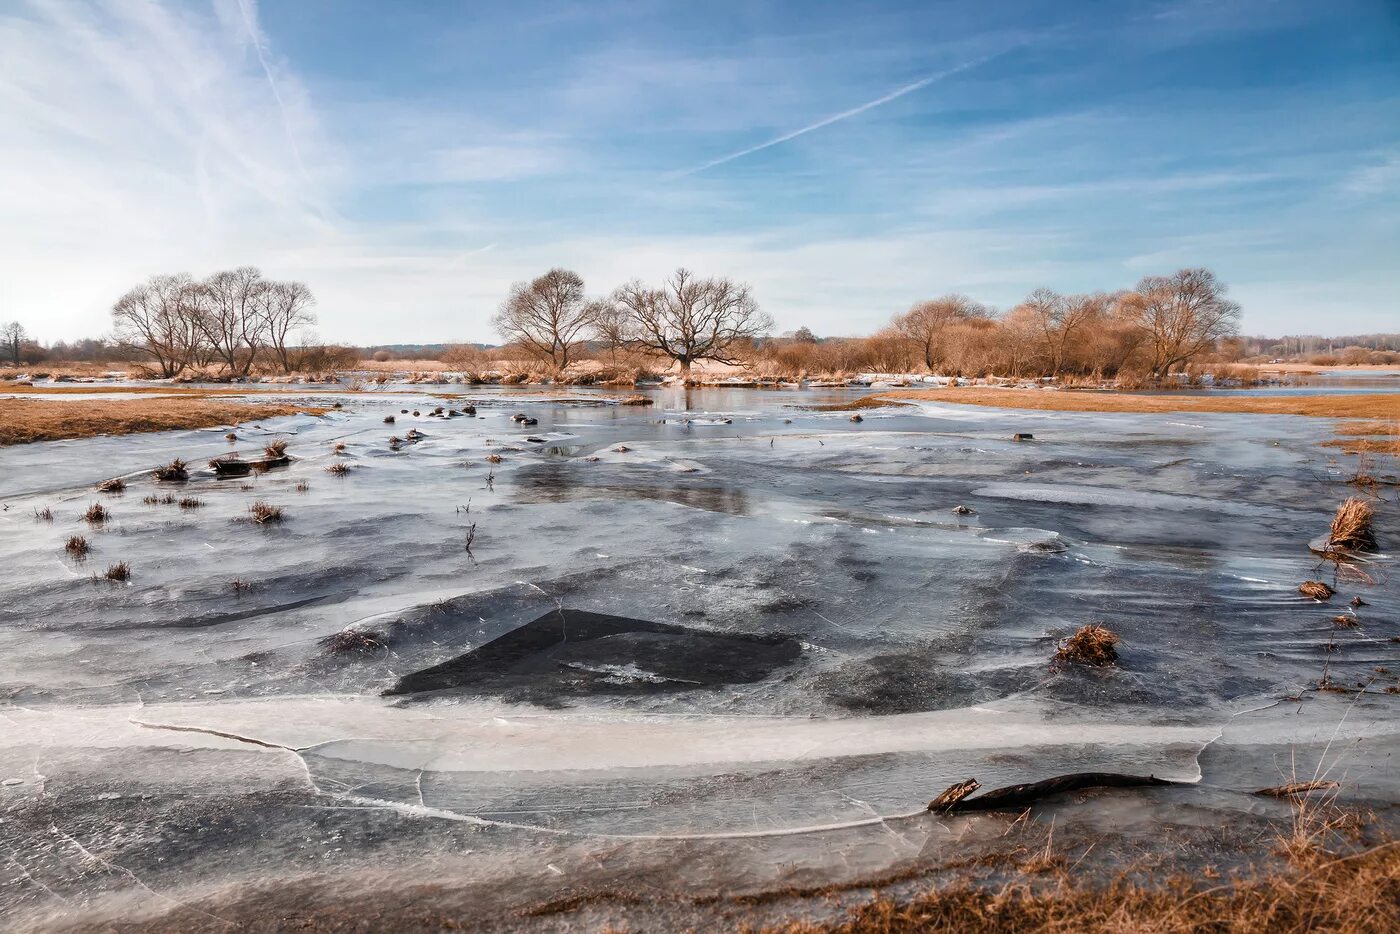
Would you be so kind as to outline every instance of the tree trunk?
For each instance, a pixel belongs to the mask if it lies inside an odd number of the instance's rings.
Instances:
[[[678,362],[680,366],[680,375],[683,383],[689,383],[691,376],[691,361],[687,358],[678,358]]]

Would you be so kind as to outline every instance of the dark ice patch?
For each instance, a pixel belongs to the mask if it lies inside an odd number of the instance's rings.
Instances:
[[[800,657],[801,644],[788,634],[756,635],[717,632],[564,608],[545,615],[460,656],[401,677],[385,694],[400,695],[449,690],[555,705],[563,698],[593,694],[652,694],[757,682]]]

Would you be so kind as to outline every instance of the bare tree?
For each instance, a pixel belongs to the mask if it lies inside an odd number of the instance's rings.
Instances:
[[[931,372],[943,361],[943,351],[941,345],[944,334],[951,325],[976,318],[989,317],[988,309],[964,295],[952,294],[935,299],[921,302],[896,317],[892,323],[897,332],[919,348],[926,368]]]
[[[509,295],[493,319],[496,330],[509,341],[520,345],[533,356],[551,361],[555,367],[562,370],[568,366],[571,352],[582,339],[592,324],[592,306],[585,301],[583,280],[577,273],[556,267],[529,282],[518,282],[513,285]]]
[[[203,282],[200,322],[205,336],[232,376],[247,376],[262,344],[264,332],[261,310],[263,292],[268,286],[258,269],[247,266],[215,273]]]
[[[723,278],[700,279],[681,267],[659,288],[649,288],[635,280],[613,292],[612,301],[617,313],[606,320],[605,326],[615,330],[611,337],[617,344],[661,354],[677,362],[683,379],[689,379],[692,362],[705,359],[731,364],[739,361],[731,352],[735,346],[766,334],[773,326],[772,318],[760,310],[748,287]]]
[[[1020,306],[1034,323],[1044,345],[1050,375],[1058,376],[1065,367],[1066,359],[1081,332],[1094,321],[1102,317],[1112,304],[1112,299],[1104,293],[1065,296],[1044,287],[1033,291]]]
[[[1173,367],[1184,364],[1213,346],[1216,340],[1234,334],[1239,326],[1240,305],[1225,298],[1227,287],[1207,268],[1182,269],[1171,276],[1151,276],[1141,279],[1134,292],[1124,298],[1125,310],[1147,334],[1151,376],[1158,378],[1168,375]]]
[[[309,310],[315,303],[315,299],[308,286],[299,281],[285,282],[267,282],[255,292],[255,304],[262,336],[284,373],[291,373],[292,367],[287,345],[288,336],[294,331],[314,325],[317,317]]]
[[[16,365],[21,364],[21,347],[29,338],[25,328],[19,321],[13,321],[0,325],[0,343],[6,350]]]
[[[187,274],[154,276],[129,291],[116,302],[112,309],[116,335],[120,342],[152,358],[164,378],[172,378],[193,363],[203,341],[197,298],[199,288]]]

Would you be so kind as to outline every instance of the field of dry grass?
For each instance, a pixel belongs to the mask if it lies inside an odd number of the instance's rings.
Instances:
[[[1077,884],[1069,872],[1055,872],[1052,879],[1041,884],[1021,878],[998,887],[964,883],[933,889],[909,898],[881,896],[850,911],[847,917],[834,923],[797,922],[765,928],[774,934],[898,934],[939,931],[1030,932],[1103,931],[1134,932],[1240,932],[1269,931],[1394,932],[1400,912],[1400,846],[1393,842],[1352,855],[1319,857],[1287,870],[1205,884],[1197,877],[1173,876],[1151,886],[1122,878],[1102,887]]]
[[[318,414],[324,409],[289,403],[249,403],[213,398],[176,397],[111,400],[48,400],[0,398],[0,445],[182,429],[202,428],[307,412]]]
[[[1274,396],[1211,395],[1205,396],[1169,395],[1144,395],[1116,392],[1083,392],[964,387],[954,388],[893,390],[879,393],[881,399],[948,403],[1039,410],[1095,412],[1170,413],[1192,413],[1196,412],[1297,415],[1322,417],[1387,420],[1393,422],[1400,420],[1400,393],[1327,393]]]

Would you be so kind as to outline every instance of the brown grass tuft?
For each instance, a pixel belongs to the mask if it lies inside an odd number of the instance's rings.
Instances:
[[[487,463],[498,464],[502,463],[503,459],[500,455],[492,453],[486,456]]]
[[[386,647],[388,638],[378,632],[354,629],[347,629],[332,634],[319,642],[326,654],[367,654],[376,652]]]
[[[259,500],[249,507],[248,511],[253,521],[259,524],[277,523],[283,521],[284,517],[282,508]]]
[[[89,544],[85,537],[80,535],[72,535],[67,540],[65,544],[65,548],[68,553],[74,557],[81,560],[87,556],[90,550]]]
[[[280,459],[286,455],[287,445],[287,441],[283,439],[277,439],[267,444],[264,449],[265,457],[269,459]]]
[[[111,517],[111,513],[101,503],[95,503],[90,505],[83,515],[84,520],[93,525],[99,525],[104,523]]]
[[[1096,666],[1107,666],[1117,661],[1117,652],[1115,647],[1121,640],[1117,634],[1099,624],[1089,624],[1082,627],[1058,646],[1054,659],[1058,663],[1071,662]]]
[[[191,496],[182,497],[178,502],[178,506],[183,510],[192,510],[200,508],[205,504],[202,500]]]
[[[153,475],[156,480],[176,482],[188,480],[188,463],[176,457],[170,463],[154,469]]]
[[[1351,551],[1375,551],[1377,546],[1372,526],[1375,511],[1370,504],[1358,498],[1350,497],[1339,506],[1330,527],[1328,547]]]
[[[343,462],[339,462],[328,465],[325,469],[327,472],[337,476],[346,476],[351,470],[351,465]]]
[[[654,404],[654,400],[648,396],[636,394],[618,400],[618,405],[625,406],[650,406]]]
[[[34,517],[36,521],[41,521],[52,522],[54,517],[50,507],[34,508]]]
[[[110,565],[105,572],[103,576],[106,580],[114,582],[124,582],[130,579],[130,567],[128,563],[123,561]]]
[[[1306,581],[1299,585],[1298,590],[1301,594],[1312,599],[1320,601],[1328,600],[1336,591],[1323,581]]]
[[[126,488],[126,484],[124,480],[120,478],[113,478],[101,482],[96,485],[96,490],[103,493],[116,494],[124,492]]]

